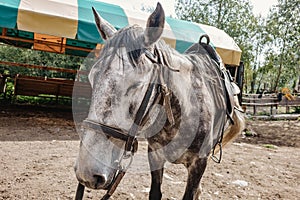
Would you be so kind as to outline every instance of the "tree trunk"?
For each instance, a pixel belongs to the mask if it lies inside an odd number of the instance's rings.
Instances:
[[[258,59],[258,55],[260,54],[261,50],[259,47],[258,43],[257,45],[255,59],[254,63],[253,72],[251,84],[251,89],[250,93],[254,93],[255,89],[257,74],[257,70],[258,68],[260,63]]]
[[[256,71],[254,71],[252,77],[251,85],[250,92],[250,93],[254,93],[255,89],[256,81],[257,74]]]
[[[279,67],[278,72],[275,83],[274,90],[275,91],[277,91],[280,78],[282,72],[283,64],[284,57],[286,45],[286,36],[288,31],[288,27],[286,27],[286,28],[283,40],[283,44],[282,51],[280,56]]]
[[[223,0],[220,0],[219,3],[218,13],[217,20],[217,27],[220,27],[221,23],[222,11],[223,4]]]

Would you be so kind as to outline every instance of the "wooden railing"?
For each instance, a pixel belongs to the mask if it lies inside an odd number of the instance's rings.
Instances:
[[[291,100],[286,99],[288,98],[284,98],[279,102],[279,106],[283,106],[286,107],[286,113],[289,113],[290,112],[290,108],[293,107],[300,107],[300,96],[296,95],[298,96],[293,97],[295,98]]]
[[[277,110],[279,103],[279,101],[276,95],[270,95],[264,96],[257,94],[243,94],[242,101],[242,105],[246,106],[247,107],[252,107],[253,109],[253,114],[256,115],[258,106],[259,107],[270,107],[270,113],[271,115],[273,114],[273,110],[274,106]]]
[[[281,100],[276,96],[278,95],[274,93],[272,94],[263,94],[265,95],[257,94],[243,94],[242,101],[242,105],[247,107],[245,108],[252,108],[253,110],[253,115],[256,115],[259,107],[269,107],[270,109],[270,114],[272,115],[275,107],[277,113],[278,107],[286,107],[286,113],[290,112],[290,107],[296,107],[300,106],[300,96],[296,95],[295,95],[293,100],[289,100],[283,96]]]

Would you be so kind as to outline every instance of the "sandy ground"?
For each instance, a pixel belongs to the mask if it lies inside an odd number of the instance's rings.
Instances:
[[[77,183],[73,169],[74,164],[79,148],[79,140],[73,124],[71,109],[44,108],[29,106],[10,106],[0,105],[0,199],[74,199]],[[224,149],[222,163],[218,164],[210,161],[202,181],[203,194],[201,199],[299,199],[300,189],[299,185],[300,181],[300,121],[255,121],[247,120],[247,131],[251,136],[240,135],[234,143]],[[130,199],[147,199],[150,183],[150,175],[147,170],[146,147],[146,142],[140,142],[138,153],[131,168],[124,178],[111,199],[119,200]],[[169,200],[181,199],[186,181],[186,170],[182,165],[167,164],[163,182],[163,200]],[[84,199],[100,199],[105,192],[101,191],[87,190]]]

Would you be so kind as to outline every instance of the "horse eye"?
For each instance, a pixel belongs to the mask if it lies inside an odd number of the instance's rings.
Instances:
[[[136,88],[141,85],[141,82],[138,82],[134,84],[129,87],[126,92],[125,95],[129,95],[130,90],[132,90]]]

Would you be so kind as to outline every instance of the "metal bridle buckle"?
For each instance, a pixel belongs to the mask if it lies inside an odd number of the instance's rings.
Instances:
[[[124,151],[124,152],[120,160],[119,165],[119,170],[123,171],[127,171],[127,170],[130,166],[132,164],[133,158],[133,152],[131,151]],[[129,159],[128,163],[124,165],[123,163],[122,165],[122,161],[127,160]]]

